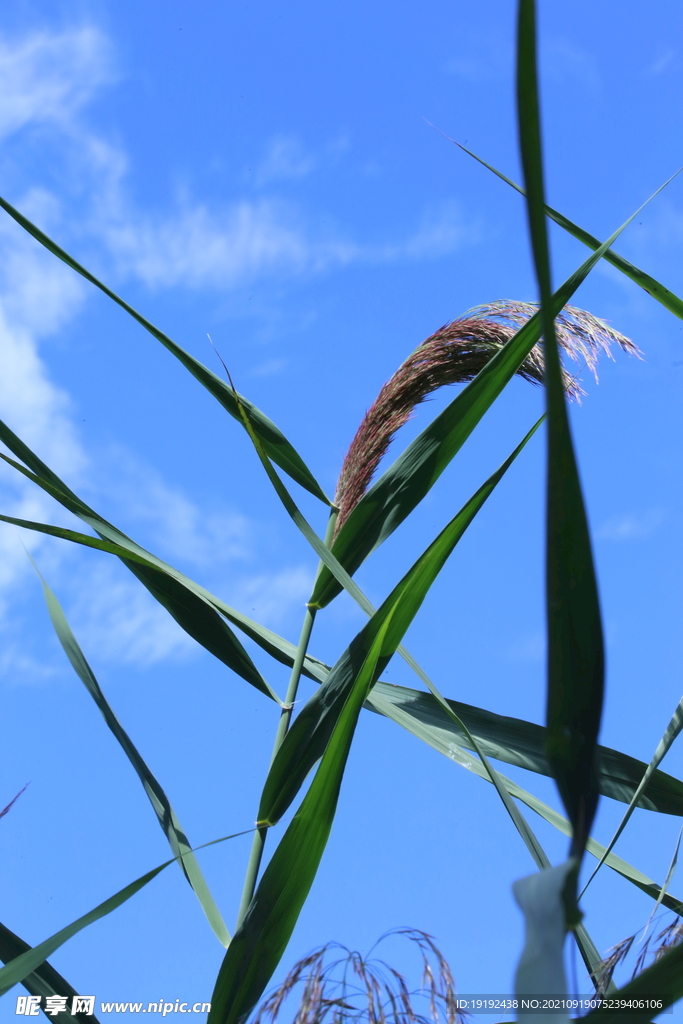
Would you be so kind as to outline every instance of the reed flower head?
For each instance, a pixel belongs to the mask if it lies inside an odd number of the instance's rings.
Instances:
[[[297,1002],[292,1024],[422,1024],[464,1024],[468,1015],[459,1010],[455,986],[450,967],[431,936],[417,929],[399,929],[386,935],[379,941],[392,935],[402,936],[414,944],[422,961],[422,985],[417,989],[410,989],[405,978],[399,971],[382,960],[353,951],[337,943],[328,943],[296,963],[279,987],[263,1002],[253,1019],[253,1024],[276,1024],[280,1013],[293,994]],[[326,963],[327,955],[339,950],[339,957]]]
[[[441,386],[469,382],[539,309],[537,304],[503,300],[476,307],[438,330],[419,345],[384,386],[363,419],[344,460],[336,489],[335,503],[340,510],[336,527],[337,532],[366,491],[377,467],[399,428],[409,419],[414,408]],[[614,342],[628,354],[640,356],[639,351],[633,342],[590,313],[567,305],[555,321],[558,343],[569,358],[580,364],[579,371],[586,365],[597,378],[596,367],[600,352],[612,357],[611,346]],[[518,375],[535,384],[543,383],[544,361],[542,339],[533,349],[517,371]],[[577,378],[564,369],[565,390],[571,399],[579,401],[582,392]]]

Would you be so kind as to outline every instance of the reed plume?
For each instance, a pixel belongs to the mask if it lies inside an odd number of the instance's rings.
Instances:
[[[258,1010],[251,1024],[277,1024],[278,1018],[291,996],[296,1008],[291,1024],[420,1024],[465,1024],[468,1015],[459,1009],[454,981],[449,965],[429,934],[417,929],[398,929],[383,936],[375,946],[391,935],[404,937],[416,946],[422,962],[422,985],[416,989],[410,989],[405,978],[398,970],[382,960],[351,950],[337,943],[327,943],[296,963],[279,987],[273,991]],[[326,962],[329,952],[340,951],[341,955],[335,960]]]
[[[414,408],[441,386],[471,381],[485,365],[538,310],[537,304],[503,300],[473,308],[461,317],[442,327],[419,345],[382,388],[366,414],[346,454],[336,488],[335,503],[339,509],[336,533],[366,492],[374,473],[397,431],[409,419]],[[628,354],[641,356],[633,342],[590,313],[567,305],[556,319],[556,332],[561,349],[575,362],[582,363],[597,377],[596,369],[598,357],[601,352],[613,358],[610,346],[615,343]],[[532,350],[516,373],[533,384],[542,384],[544,371],[542,340]],[[583,392],[576,378],[564,369],[565,390],[571,399],[578,400]]]

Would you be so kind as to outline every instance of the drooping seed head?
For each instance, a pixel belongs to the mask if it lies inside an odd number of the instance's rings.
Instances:
[[[409,419],[414,408],[441,386],[469,382],[538,310],[537,304],[503,300],[474,308],[428,337],[403,363],[382,389],[361,423],[344,460],[336,489],[335,502],[339,510],[336,528],[337,533],[366,491],[377,467],[398,429]],[[567,305],[555,321],[558,344],[573,361],[586,365],[597,378],[596,365],[601,351],[612,358],[611,345],[615,343],[628,354],[639,356],[639,351],[633,342],[590,313]],[[518,375],[535,384],[543,383],[544,361],[541,340],[532,350],[517,371]],[[565,369],[563,373],[566,392],[571,399],[578,401],[582,392],[576,378]]]

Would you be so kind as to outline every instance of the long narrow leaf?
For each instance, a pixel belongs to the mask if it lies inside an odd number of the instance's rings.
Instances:
[[[166,567],[115,527],[100,516],[68,488],[4,423],[0,420],[0,438],[26,465],[20,464],[0,453],[2,459],[40,487],[99,534],[135,554],[142,553],[143,559],[130,560],[120,555],[126,566],[168,611],[185,631],[225,664],[265,694],[279,703],[279,699],[256,667],[241,643],[205,597],[195,588],[188,587],[178,574],[169,573]],[[157,562],[156,567],[149,568],[149,562]]]
[[[462,721],[487,756],[545,776],[553,777],[544,749],[546,731],[544,727],[524,720],[501,715],[460,702],[449,699],[448,704]],[[430,693],[378,681],[366,702],[368,708],[391,719],[447,757],[453,744],[472,749],[470,741]],[[610,748],[599,746],[598,751],[600,793],[623,803],[629,803],[639,787],[646,765],[637,759]],[[645,809],[683,817],[683,781],[656,770],[651,774],[646,793],[638,793],[637,805]]]
[[[153,569],[161,568],[203,596],[265,651],[283,664],[291,667],[296,650],[294,644],[224,603],[217,597],[151,555],[138,554],[143,550],[132,542],[125,548],[113,542],[60,527],[0,515],[0,520],[25,528],[110,553]],[[550,771],[543,748],[545,729],[541,726],[502,716],[455,701],[449,702],[490,756],[547,775]],[[430,695],[418,690],[378,682],[368,702],[371,709],[381,713],[373,697],[380,692],[401,716],[400,724],[439,750],[445,751],[449,742],[464,742],[463,736]],[[602,794],[626,803],[630,800],[647,766],[638,760],[620,752],[601,747],[600,789]],[[683,815],[683,782],[657,770],[649,781],[647,793],[639,797],[637,806],[670,814]],[[307,654],[303,671],[316,682],[323,682],[329,673],[330,666]]]
[[[382,671],[400,643],[404,633],[442,567],[477,513],[507,470],[520,450],[521,445],[469,500],[414,564],[341,656],[319,689],[309,700],[295,720],[272,765],[264,788],[259,813],[259,821],[271,824],[278,820],[292,801],[310,770],[323,753],[352,686],[360,664],[364,662],[376,634],[395,605],[399,603],[400,611],[393,619],[392,630],[379,662],[378,672]],[[395,632],[399,634],[396,643],[392,643]]]
[[[171,848],[199,901],[212,929],[223,946],[228,947],[230,936],[219,910],[210,892],[190,844],[164,791],[115,715],[104,695],[95,676],[72,631],[57,597],[41,576],[44,594],[51,620],[60,642],[74,670],[84,684],[102,714],[107,725],[121,747],[137,774]]]
[[[661,899],[664,905],[676,913],[683,914],[683,902],[671,895],[641,871],[613,853],[609,853],[604,861],[607,865],[654,900]],[[498,777],[505,787],[510,796],[520,801],[565,835],[571,837],[572,829],[568,820],[544,802],[499,772]],[[480,760],[462,747],[455,743],[450,743],[447,751],[441,751],[454,763],[490,783],[492,782],[489,774]],[[585,848],[598,860],[605,852],[605,847],[590,837]]]
[[[243,920],[223,960],[212,996],[209,1024],[235,1024],[244,1020],[263,992],[283,954],[316,874],[332,827],[343,775],[360,710],[376,676],[397,608],[396,602],[380,625],[355,676],[353,685],[337,722],[312,783],[300,807],[286,831],[265,871]]]
[[[618,826],[607,847],[608,853],[613,848],[627,824],[645,789],[650,786],[650,781],[658,766],[683,728],[683,697],[677,706],[657,747],[655,752],[640,781]],[[596,867],[584,887],[584,893],[602,865],[602,860]]]
[[[503,716],[456,701],[448,700],[489,756],[544,775],[551,775],[544,749],[545,730],[543,726]],[[292,666],[296,650],[294,644],[241,613],[153,556],[143,557],[132,543],[126,548],[109,541],[60,527],[0,515],[0,520],[25,528],[137,561],[150,569],[161,568],[176,575],[212,603],[224,615],[272,656],[288,667]],[[466,743],[466,739],[431,695],[419,690],[378,682],[367,703],[370,709],[391,718],[444,754],[450,742]],[[610,748],[600,747],[600,790],[602,794],[625,803],[630,801],[647,767],[643,762]],[[683,816],[683,782],[656,769],[648,781],[647,794],[641,792],[636,806],[663,813]],[[305,674],[319,683],[324,682],[331,667],[308,653],[304,667]],[[381,695],[384,700],[382,711],[374,697]]]
[[[240,420],[237,399],[249,409],[256,429],[270,457],[286,472],[303,487],[326,504],[331,503],[297,452],[271,420],[243,396],[237,396],[221,379],[182,348],[98,279],[4,199],[0,196],[0,206],[23,228],[54,255],[95,286],[122,308],[178,359],[185,368],[204,386],[235,419]]]
[[[57,949],[76,934],[93,923],[115,910],[138,892],[178,858],[174,857],[157,866],[120,890],[88,913],[80,917],[38,945],[23,952],[0,969],[0,995],[4,994],[16,984],[21,982],[32,973]],[[194,852],[249,833],[254,829],[248,829],[209,842],[194,848]]]
[[[351,576],[368,555],[387,538],[422,500],[508,383],[543,333],[540,313],[533,316],[520,330],[486,365],[449,405],[407,448],[360,500],[343,525],[332,547],[333,554]],[[556,317],[608,248],[637,215],[666,185],[662,185],[576,270],[552,296],[551,306],[552,316]],[[340,591],[341,587],[330,572],[323,570],[317,580],[310,604],[324,608]]]
[[[282,664],[291,665],[296,648],[293,644],[249,617],[228,605],[219,598],[155,556],[141,548],[127,537],[124,545],[68,529],[0,514],[0,521],[118,556],[129,569],[131,562],[139,564],[153,571],[159,571],[207,602],[258,644],[265,651]],[[303,672],[320,682],[326,673],[319,667],[322,663],[308,655]],[[269,688],[265,692],[279,702],[277,696]]]
[[[555,310],[552,294],[545,210],[540,119],[536,67],[535,0],[519,0],[517,67],[518,124],[531,242],[539,290],[543,326],[548,429],[546,553],[546,599],[548,636],[547,753],[563,801],[574,830],[570,856],[581,859],[595,813],[599,796],[597,754],[597,741],[602,711],[604,680],[604,657],[600,609],[589,532],[568,419],[554,320]]]
[[[250,423],[247,411],[243,409],[243,419],[260,460],[276,492],[287,512],[321,559],[322,564],[319,569],[318,579],[326,567],[340,586],[347,590],[369,617],[375,615],[375,609],[357,585],[351,578],[324,541],[316,533],[302,514],[283,483],[274,469]],[[399,645],[398,652],[431,690],[432,684],[428,677],[403,646]],[[541,417],[522,440],[505,464],[506,469],[523,449],[541,424],[543,417]],[[485,488],[494,480],[493,487],[505,470],[501,469],[491,479]],[[312,598],[307,607],[313,609],[317,607]],[[472,505],[473,516],[477,512],[480,506]]]
[[[604,253],[603,258],[610,263],[679,318],[683,319],[683,300],[655,279],[610,248]],[[596,250],[602,245],[599,240],[549,205],[545,205],[545,212],[548,217],[570,234],[589,248]],[[450,141],[522,195],[526,195],[525,189],[465,146],[441,132]],[[680,172],[680,168],[666,183],[671,182]]]
[[[37,969],[22,980],[23,986],[30,994],[45,997],[56,995],[65,996],[70,1000],[79,994],[46,960]],[[30,951],[32,947],[4,925],[0,923],[0,959],[5,965],[19,956]],[[99,1024],[97,1017],[93,1014],[78,1012],[73,1015],[70,1009],[51,1014],[50,1019],[57,1024]]]
[[[81,930],[115,910],[151,881],[170,864],[174,862],[173,858],[145,874],[90,911],[67,926],[45,941],[21,954],[0,969],[0,996],[33,972],[57,949]]]

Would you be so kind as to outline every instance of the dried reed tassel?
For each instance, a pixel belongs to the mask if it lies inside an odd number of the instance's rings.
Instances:
[[[366,414],[345,457],[337,484],[335,503],[340,509],[336,527],[337,532],[366,491],[377,467],[397,431],[409,418],[414,408],[442,385],[469,382],[537,310],[537,304],[503,300],[476,307],[431,335],[409,356],[380,391],[377,398]],[[588,312],[567,305],[555,320],[558,343],[573,360],[584,362],[597,378],[596,365],[600,351],[613,358],[610,347],[614,341],[628,354],[640,356],[639,350],[631,341]],[[516,373],[535,385],[543,382],[544,366],[542,344],[537,343]],[[564,378],[567,395],[577,401],[583,392],[575,379],[565,369]]]

